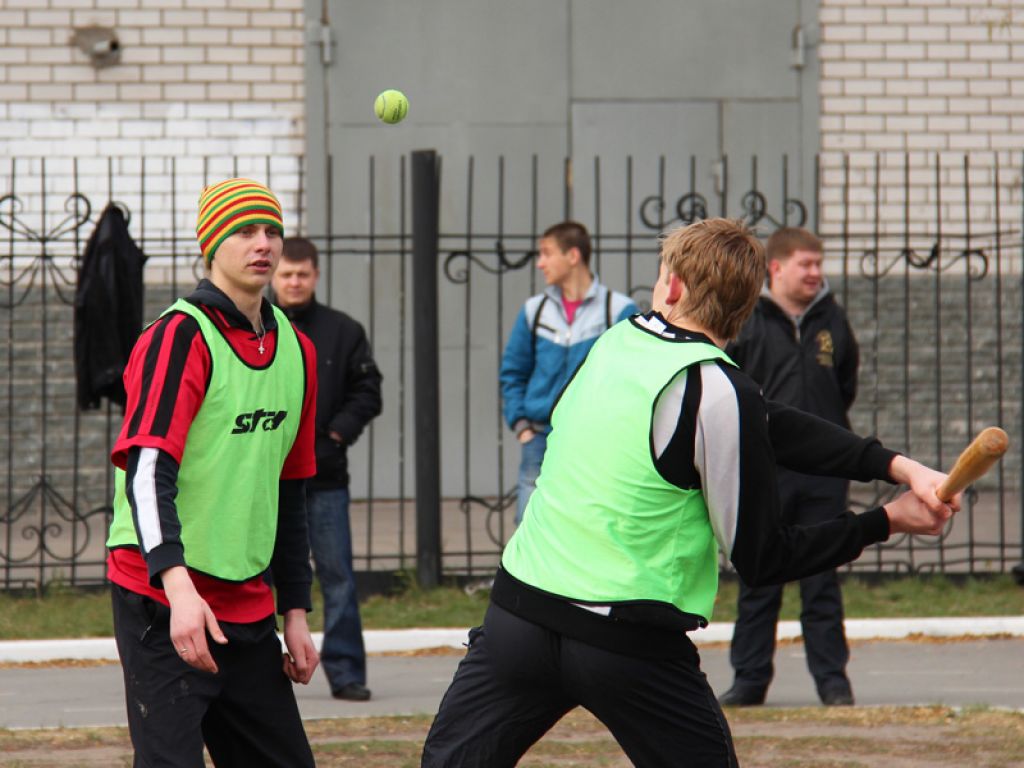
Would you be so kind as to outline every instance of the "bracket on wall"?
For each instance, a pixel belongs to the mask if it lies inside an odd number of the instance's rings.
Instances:
[[[319,45],[321,62],[325,66],[329,66],[333,60],[333,50],[334,42],[332,30],[329,24],[323,21],[310,19],[306,22],[306,42],[309,44]]]
[[[791,68],[800,70],[804,68],[805,64],[805,38],[803,24],[798,24],[793,27],[791,34]]]
[[[95,25],[81,27],[75,27],[69,43],[79,48],[89,59],[92,66],[98,69],[120,64],[122,47],[116,33],[112,28]]]

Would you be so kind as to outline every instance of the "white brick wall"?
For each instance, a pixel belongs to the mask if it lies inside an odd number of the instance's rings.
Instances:
[[[9,158],[47,157],[45,190],[63,197],[76,187],[101,202],[112,195],[136,211],[146,205],[147,235],[165,229],[159,217],[186,227],[202,177],[238,172],[263,178],[267,170],[263,155],[275,157],[270,169],[275,188],[298,181],[298,158],[303,152],[303,0],[1,0],[0,5],[0,154],[0,188],[7,191],[12,169],[26,222],[40,208],[42,164]],[[910,165],[914,187],[908,197],[919,211],[941,203],[945,215],[965,220],[962,153],[972,152],[970,178],[973,182],[1000,165],[1001,201],[1008,219],[1021,210],[1021,137],[1024,132],[1024,0],[820,0],[821,111],[822,215],[823,229],[899,230],[907,211],[901,187],[904,165]],[[97,71],[68,40],[74,27],[94,24],[116,28],[124,50],[121,65]],[[975,219],[990,226],[996,216],[993,201],[981,201]],[[169,200],[171,157],[175,172],[191,174],[175,181],[176,201]],[[142,198],[138,191],[144,175],[148,190],[168,190]],[[935,164],[945,189],[935,191]],[[831,185],[852,184],[848,196]],[[876,196],[876,153],[881,188]]]
[[[1022,165],[1024,110],[1024,0],[820,0],[821,117],[822,229],[833,231],[847,225],[855,232],[898,233],[909,210],[917,220],[934,220],[940,207],[952,238],[967,231],[993,231],[997,220],[1017,221],[1022,204]],[[969,182],[990,186],[972,191],[967,207],[963,154],[970,151]],[[904,171],[910,167],[910,194],[903,193]],[[998,165],[999,211],[995,208],[996,169]],[[922,244],[935,234],[922,231]],[[843,204],[844,196],[853,202],[848,210]]]
[[[187,232],[193,226],[195,203],[205,175],[216,179],[236,172],[265,180],[268,173],[288,212],[297,208],[298,162],[304,147],[303,0],[57,0],[1,0],[0,5],[0,159],[0,195],[14,189],[21,203],[20,222],[28,230],[48,229],[55,223],[40,220],[44,188],[49,211],[77,188],[100,206],[111,197],[126,203],[135,215],[145,207],[146,238],[169,233],[173,229]],[[69,40],[75,27],[95,24],[114,28],[123,47],[120,65],[97,70]],[[171,198],[172,159],[177,178]],[[191,251],[193,243],[181,243],[180,249]],[[140,195],[144,175],[147,194]],[[274,156],[269,168],[263,156]]]

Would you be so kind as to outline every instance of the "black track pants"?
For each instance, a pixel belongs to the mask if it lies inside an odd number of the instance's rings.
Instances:
[[[185,664],[171,645],[169,634],[169,608],[150,599],[114,585],[112,589],[115,635],[123,668],[129,729],[135,753],[134,768],[202,768],[204,742],[217,768],[312,768],[314,761],[298,710],[291,682],[282,671],[282,647],[275,633],[273,617],[253,624],[220,623],[230,643],[222,646],[208,641],[219,670],[215,676]]]
[[[841,589],[836,569],[832,569],[800,580],[801,612],[800,618],[808,666],[820,694],[832,688],[850,689],[845,670],[849,659],[849,650],[843,625],[844,615]],[[766,691],[774,675],[773,660],[778,621],[783,597],[783,584],[751,588],[740,581],[737,619],[730,651],[730,660],[735,670],[735,686],[747,690]],[[779,472],[779,489],[787,524],[811,525],[823,522],[842,514],[847,506],[848,482],[828,477],[813,477],[790,472]]]
[[[593,713],[609,729],[632,762],[641,768],[680,766],[696,768],[732,768],[737,765],[728,725],[702,670],[695,647],[686,659],[650,660],[613,653],[560,635],[516,616],[491,603],[482,627],[470,631],[470,647],[443,699],[424,746],[422,766],[430,768],[502,768],[516,765],[521,756],[568,711],[579,705]]]

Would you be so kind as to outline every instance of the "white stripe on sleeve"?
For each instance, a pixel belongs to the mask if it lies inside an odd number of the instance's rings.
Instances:
[[[702,485],[712,527],[719,545],[726,557],[730,559],[736,533],[739,502],[740,474],[740,425],[738,400],[734,386],[716,362],[707,362],[700,365],[703,386],[701,402],[698,410],[694,452],[695,466],[702,479]]]
[[[155,470],[159,449],[141,448],[132,487],[139,530],[142,539],[140,543],[143,552],[147,553],[162,543],[163,539],[160,524],[155,481]]]
[[[681,413],[683,397],[685,393],[687,374],[686,369],[682,369],[674,378],[662,393],[656,403],[652,426],[652,439],[655,457],[660,458],[670,443],[677,429]]]

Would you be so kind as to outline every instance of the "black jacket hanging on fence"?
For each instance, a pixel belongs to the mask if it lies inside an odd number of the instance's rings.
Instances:
[[[145,257],[130,235],[123,211],[111,202],[104,210],[97,225],[86,246],[79,271],[75,298],[74,339],[78,405],[83,410],[99,408],[103,396],[124,407],[126,398],[122,375],[130,353],[142,328],[143,302],[143,268]]]

